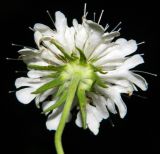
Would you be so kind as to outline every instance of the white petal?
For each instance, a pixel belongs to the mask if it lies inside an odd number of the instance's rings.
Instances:
[[[83,26],[79,25],[77,25],[79,26],[75,28],[75,25],[74,28],[76,29],[75,36],[75,41],[76,47],[80,48],[80,49],[84,50],[84,46],[86,41],[88,37],[88,34],[86,30]]]
[[[56,26],[57,31],[62,32],[64,32],[66,28],[67,24],[67,21],[65,16],[64,15],[64,14],[59,11],[58,10],[55,14],[55,20],[56,18],[55,24],[55,28]]]
[[[111,113],[116,114],[117,113],[114,102],[110,99],[108,98],[106,102],[106,105],[108,109]]]
[[[69,55],[71,54],[75,47],[75,40],[74,42],[75,35],[75,31],[73,27],[69,28],[67,27],[64,35],[66,39],[66,46],[64,46],[65,49]]]
[[[55,104],[56,100],[51,100],[53,101],[47,101],[43,102],[42,107],[42,109],[43,111],[47,109],[53,105]]]
[[[56,54],[58,54],[62,55],[61,51],[58,49],[57,48],[54,44],[48,41],[43,41],[44,45],[49,49],[50,49],[50,51]]]
[[[129,76],[129,80],[134,83],[134,84],[140,88],[144,91],[146,91],[148,88],[148,84],[145,79],[141,76],[135,73],[133,73]]]
[[[75,122],[78,127],[82,127],[82,121],[80,111],[77,113],[77,117]]]
[[[54,111],[56,110],[52,111],[52,112],[48,117],[47,121],[46,122],[46,126],[48,130],[56,130],[59,124],[61,117],[61,113],[57,112]]]
[[[116,105],[118,108],[120,115],[121,118],[125,118],[123,117],[125,116],[127,112],[127,108],[125,104],[122,99],[120,94],[123,93],[127,93],[126,89],[119,86],[112,86],[105,89],[103,88],[99,88],[99,89],[101,92],[103,94],[108,97],[109,97],[109,99],[113,101]]]
[[[94,58],[98,58],[96,57],[100,56],[101,53],[105,51],[104,50],[108,47],[108,44],[100,44],[93,52],[90,57],[90,59],[94,57]]]
[[[127,43],[127,40],[123,38],[118,38],[120,39],[117,39],[115,43],[122,45]]]
[[[99,117],[102,117],[98,120],[101,121],[104,119],[107,119],[109,115],[109,114],[106,107],[105,103],[105,99],[101,96],[91,93],[90,97],[91,95],[93,102],[93,103],[96,107],[96,108],[99,113]]]
[[[110,78],[110,79],[114,79],[113,78],[118,80],[121,79],[125,79],[131,82],[132,83],[133,83],[140,88],[145,91],[146,89],[147,91],[148,85],[145,79],[139,75],[131,72],[132,71],[120,70],[114,70],[116,71],[111,71],[104,75],[100,74],[100,77],[106,79],[106,80]]]
[[[106,90],[108,95],[112,101],[115,101],[113,102],[117,105],[121,118],[125,118],[123,117],[125,116],[127,112],[127,108],[125,104],[122,99],[120,94],[124,92],[124,91],[121,90],[123,89],[118,86],[113,87],[109,88]]]
[[[126,70],[131,69],[139,65],[140,64],[144,63],[144,61],[141,55],[137,54],[131,57],[124,61],[126,62],[122,63],[124,64],[120,66],[119,69],[128,69]]]
[[[107,53],[109,54],[107,54],[103,57],[101,59],[97,60],[96,65],[103,65],[110,61],[112,61],[118,59],[122,59],[126,57],[126,56],[131,54],[137,50],[137,45],[136,41],[132,40],[127,41],[129,42],[123,44],[119,44],[116,46],[110,47],[112,48],[106,49],[108,50]]]
[[[99,114],[95,107],[91,106],[92,105],[87,104],[86,111],[87,109],[87,124],[89,128],[94,134],[95,135],[97,135],[99,131],[99,128],[100,124],[99,123],[101,122],[98,121],[99,117],[98,116]]]
[[[34,79],[23,77],[19,77],[21,78],[17,78],[15,82],[16,89],[17,88],[19,88],[25,86],[29,86],[33,87],[33,84],[38,84],[38,86],[40,82],[41,84],[41,80],[39,79]]]
[[[38,31],[37,30],[34,34],[34,39],[38,47],[40,47],[40,45],[42,38],[42,34]]]
[[[43,52],[41,54],[41,58],[45,60],[50,62],[51,63],[55,64],[59,64],[59,65],[64,63],[61,63],[63,62],[56,58],[55,54],[54,56],[55,50],[48,50],[47,49],[43,50]],[[49,49],[51,49],[55,45],[51,44],[53,45],[50,45]]]
[[[27,74],[28,77],[31,78],[38,78],[49,75],[50,73],[51,75],[51,71],[44,71],[34,70],[30,70]]]
[[[32,60],[34,61],[30,60],[25,62],[28,64],[33,65],[47,66],[50,65],[46,62],[41,60]]]
[[[73,21],[72,22],[74,27],[76,31],[78,31],[78,27],[79,25],[77,19],[73,19]]]
[[[41,94],[40,95],[39,101],[42,102],[49,96],[54,94],[55,93],[57,89],[50,89]]]
[[[16,96],[19,101],[24,104],[27,104],[31,102],[36,96],[35,94],[31,94],[34,90],[34,88],[25,88],[23,89],[22,89],[16,92]]]
[[[36,23],[34,26],[34,30],[37,31],[38,31],[44,35],[51,36],[55,35],[54,34],[53,30],[52,30],[47,26],[43,24],[39,23]]]
[[[34,55],[40,53],[40,51],[36,49],[28,48],[24,48],[20,50],[19,49],[18,53],[24,55]]]

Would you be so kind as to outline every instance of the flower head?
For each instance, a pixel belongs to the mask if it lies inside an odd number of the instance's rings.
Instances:
[[[15,83],[16,88],[23,88],[16,92],[16,96],[19,101],[24,104],[27,104],[34,100],[38,108],[41,107],[44,114],[48,115],[46,125],[49,130],[57,130],[55,136],[55,143],[58,154],[63,154],[63,150],[61,144],[61,136],[66,122],[68,122],[71,118],[71,110],[76,107],[78,111],[76,121],[77,126],[90,129],[96,136],[99,131],[100,122],[104,119],[108,118],[110,113],[117,114],[116,105],[121,118],[124,118],[127,112],[127,108],[121,97],[122,92],[131,96],[134,91],[138,91],[137,87],[143,90],[147,90],[147,82],[143,77],[133,72],[133,68],[145,62],[140,54],[133,54],[137,49],[137,44],[135,40],[127,40],[123,38],[120,38],[115,41],[112,40],[120,35],[119,31],[115,31],[107,32],[103,26],[98,23],[86,19],[86,11],[82,19],[82,24],[79,24],[77,20],[73,18],[73,26],[69,27],[67,24],[67,20],[63,13],[59,12],[55,12],[55,28],[54,30],[43,24],[38,23],[34,25],[34,39],[37,46],[35,49],[26,47],[18,51],[20,54],[20,58],[26,63],[28,70],[27,77],[18,78]]]

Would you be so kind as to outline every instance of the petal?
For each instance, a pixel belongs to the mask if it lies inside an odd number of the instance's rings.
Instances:
[[[44,71],[34,70],[30,70],[27,74],[28,77],[31,78],[38,78],[49,75],[50,74],[52,73],[49,71]]]
[[[126,60],[125,61],[119,68],[120,69],[127,69],[128,70],[133,68],[139,65],[140,64],[144,63],[144,61],[141,55],[137,54],[131,57]]]
[[[129,77],[129,80],[134,83],[134,84],[140,88],[144,91],[146,91],[148,88],[148,84],[145,79],[141,76],[135,73],[131,73]]]
[[[82,127],[82,122],[80,110],[77,114],[77,117],[75,122],[78,127]]]
[[[62,13],[59,11],[58,10],[55,14],[55,26],[58,32],[64,32],[67,26],[67,20],[63,13]]]
[[[127,40],[123,38],[120,38],[116,40],[116,43],[122,45],[127,43]]]
[[[100,77],[107,81],[109,78],[112,79],[113,79],[113,78],[117,80],[122,79],[124,79],[130,81],[132,83],[133,83],[144,91],[147,90],[148,86],[148,85],[145,79],[139,75],[131,72],[132,71],[122,70],[114,70],[116,71],[111,71],[104,75],[100,74]]]
[[[40,47],[40,45],[42,38],[42,34],[38,31],[37,30],[34,34],[34,39],[38,47]]]
[[[103,88],[99,88],[99,89],[101,92],[103,94],[108,97],[109,97],[109,99],[113,101],[116,105],[118,108],[120,115],[121,118],[125,118],[123,117],[125,116],[127,112],[127,108],[125,104],[122,99],[120,94],[123,93],[127,93],[126,89],[119,86],[112,86],[105,89]]]
[[[96,31],[98,33],[103,34],[104,32],[104,28],[100,25],[95,22],[94,22],[90,20],[86,20],[84,17],[83,19],[83,24],[86,29]]]
[[[109,115],[109,114],[106,107],[105,102],[105,100],[102,96],[96,95],[92,93],[90,96],[92,97],[93,103],[96,107],[96,108],[99,113],[101,117],[102,118],[98,121],[102,121],[103,119],[107,119]]]
[[[62,61],[61,61],[56,57],[54,53],[56,53],[54,52],[58,50],[53,50],[53,45],[50,45],[49,49],[51,49],[52,48],[52,49],[52,50],[45,49],[43,51],[41,54],[41,58],[48,62],[48,63],[52,63],[57,65],[57,64],[61,65],[59,64],[63,64]]]
[[[39,53],[40,53],[40,51],[36,49],[28,48],[24,48],[20,50],[19,49],[18,53],[24,55],[29,55],[27,56],[31,55],[35,55]]]
[[[48,96],[53,95],[56,91],[58,89],[50,89],[44,92],[45,93],[40,94],[39,101],[42,102],[46,99],[47,99]]]
[[[79,26],[76,32],[75,33],[75,43],[76,47],[80,48],[80,49],[84,50],[84,46],[86,41],[88,37],[88,34],[86,30],[83,26],[79,25]]]
[[[112,101],[115,101],[113,102],[117,105],[120,115],[121,118],[125,118],[123,117],[125,116],[127,112],[127,108],[125,104],[122,99],[120,94],[125,92],[123,90],[122,88],[118,86],[113,86],[115,87],[111,87],[106,90],[107,93],[109,97]]]
[[[62,55],[61,51],[52,43],[48,41],[43,41],[44,45],[53,53]]]
[[[55,35],[54,34],[53,30],[49,28],[49,27],[45,25],[40,23],[36,23],[34,26],[34,30],[37,31],[38,31],[44,35],[51,36]]]
[[[44,111],[50,107],[55,104],[56,100],[51,100],[53,101],[47,101],[43,102],[42,107],[43,112]]]
[[[39,79],[34,79],[23,77],[21,77],[16,79],[15,84],[16,88],[19,88],[25,86],[29,86],[33,87],[33,84],[38,84],[38,87],[40,82],[41,84],[41,80]]]
[[[61,112],[60,112],[57,110],[53,110],[52,112],[48,117],[47,121],[46,122],[46,126],[48,130],[56,130],[59,124],[61,117]]]
[[[131,54],[137,50],[137,45],[136,41],[132,40],[130,40],[126,43],[122,44],[117,44],[117,45],[107,49],[108,50],[107,53],[109,54],[107,54],[103,57],[101,59],[97,60],[96,65],[103,65],[107,63],[108,62],[118,59],[124,59],[126,56]]]
[[[24,104],[27,104],[31,102],[36,96],[35,94],[31,94],[34,90],[34,88],[26,88],[22,89],[16,92],[16,96],[19,101],[20,102]]]
[[[114,114],[118,114],[117,113],[114,102],[110,99],[108,98],[106,102],[106,105],[109,111]]]
[[[97,135],[99,131],[99,127],[100,126],[99,122],[100,124],[99,119],[100,119],[99,114],[95,107],[92,106],[88,104],[86,108],[87,112],[87,122],[88,128],[95,134],[93,135]]]
[[[99,56],[100,56],[101,53],[105,51],[105,49],[110,45],[108,44],[100,44],[93,52],[90,57],[90,59],[94,57],[97,58]]]
[[[73,51],[75,47],[75,31],[73,27],[69,28],[67,27],[64,35],[66,39],[66,46],[64,46],[64,47],[68,54],[71,54],[72,50]]]

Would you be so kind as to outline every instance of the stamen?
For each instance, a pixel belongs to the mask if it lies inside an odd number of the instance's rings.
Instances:
[[[8,91],[9,94],[16,92],[12,90],[13,91]]]
[[[132,70],[132,72],[137,72],[146,74],[151,75],[157,77],[159,75],[156,74],[144,71],[136,70]]]
[[[114,29],[113,27],[113,30],[111,32],[115,31],[119,26],[120,25],[122,24],[121,20],[115,27]]]
[[[111,118],[109,117],[108,119],[110,124],[111,124],[112,127],[116,127],[115,126]]]
[[[145,44],[145,41],[142,42],[138,43],[136,44],[138,45]]]
[[[34,50],[36,50],[34,48],[29,46],[25,46],[20,44],[11,43],[11,45],[17,47],[28,48]]]
[[[84,6],[84,15],[82,16],[86,17],[86,13],[87,3],[85,3]]]
[[[35,31],[32,27],[28,27],[31,31],[35,32]]]
[[[50,19],[54,26],[55,26],[54,20],[53,19],[48,9],[47,11],[46,11]]]
[[[21,61],[23,59],[18,59],[6,57],[6,60],[11,61]]]
[[[96,14],[94,11],[93,18],[94,23],[95,22]]]
[[[131,94],[133,95],[140,98],[145,99],[147,99],[147,97],[136,94]]]
[[[98,23],[99,24],[103,15],[104,11],[105,10],[102,10],[99,18]]]
[[[104,27],[105,32],[109,27],[109,24],[106,24],[105,29]]]
[[[27,73],[27,71],[21,71],[15,70],[15,73]]]
[[[87,11],[85,17],[87,17],[88,13]]]
[[[144,53],[141,53],[143,54],[139,54],[142,56],[144,56]]]
[[[22,47],[26,47],[23,45],[11,43],[12,46]]]
[[[119,31],[117,32],[121,31],[121,29],[120,27],[117,31]]]

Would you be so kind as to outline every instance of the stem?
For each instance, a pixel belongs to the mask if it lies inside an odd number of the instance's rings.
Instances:
[[[80,80],[78,73],[75,73],[70,83],[70,85],[68,90],[68,94],[66,99],[66,103],[65,103],[61,118],[60,122],[55,134],[55,145],[57,153],[58,154],[64,154],[64,153],[62,145],[62,139],[61,141],[63,131],[67,120],[69,116],[70,111],[74,97]]]

